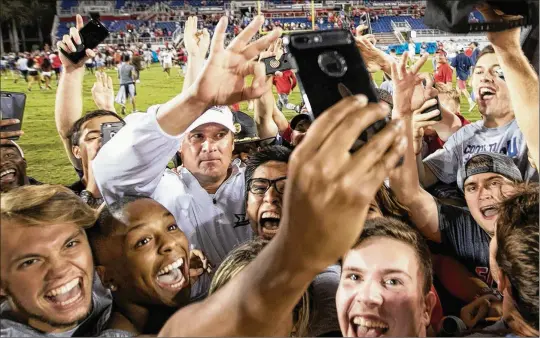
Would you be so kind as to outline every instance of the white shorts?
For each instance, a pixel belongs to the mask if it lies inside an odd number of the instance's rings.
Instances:
[[[51,72],[42,72],[42,76],[47,77],[51,77]]]
[[[163,68],[165,69],[170,68],[172,68],[172,63],[168,62],[164,62],[163,64]]]

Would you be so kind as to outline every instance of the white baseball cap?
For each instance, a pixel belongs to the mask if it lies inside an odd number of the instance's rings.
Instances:
[[[187,129],[185,133],[189,133],[196,128],[202,125],[210,123],[216,123],[222,125],[234,133],[236,129],[235,128],[233,122],[233,115],[230,109],[226,106],[213,106],[205,112],[190,125]]]

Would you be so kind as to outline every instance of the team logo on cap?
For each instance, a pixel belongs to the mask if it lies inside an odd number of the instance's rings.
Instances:
[[[235,133],[236,134],[238,134],[241,130],[242,129],[241,124],[237,122],[238,123],[234,123]]]

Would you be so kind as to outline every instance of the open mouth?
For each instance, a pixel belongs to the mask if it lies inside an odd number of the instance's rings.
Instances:
[[[159,285],[164,288],[173,290],[177,290],[181,289],[187,285],[188,281],[186,277],[184,262],[184,258],[180,258],[173,262],[174,263],[169,264],[158,271],[156,279]]]
[[[63,309],[69,308],[73,304],[79,301],[83,298],[82,285],[82,279],[78,277],[60,287],[54,289],[46,293],[44,297],[48,301],[52,303],[56,308]]]
[[[260,218],[259,224],[261,225],[262,232],[264,237],[270,239],[274,237],[277,233],[279,229],[279,224],[281,219],[281,215],[274,211],[266,211],[268,212],[263,212]]]
[[[482,87],[479,92],[481,101],[482,100],[488,100],[492,99],[495,95],[495,90],[486,87]]]
[[[5,169],[7,170],[3,170],[0,174],[0,179],[2,183],[6,183],[14,181],[16,177],[16,170],[14,169]]]
[[[378,320],[371,319],[367,319],[363,317],[354,317],[351,323],[353,327],[357,337],[378,337],[384,335],[388,331],[389,327],[387,324],[382,321]]]
[[[498,209],[496,205],[491,205],[480,208],[480,210],[482,214],[485,218],[490,218],[497,215],[498,213]]]

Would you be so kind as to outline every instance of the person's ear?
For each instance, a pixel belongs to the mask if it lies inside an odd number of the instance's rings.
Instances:
[[[0,297],[7,297],[7,295],[6,291],[5,291],[3,286],[0,286]]]
[[[99,265],[98,264],[95,268],[98,275],[104,287],[112,291],[113,292],[118,290],[118,285],[109,273],[105,266]]]
[[[81,151],[79,146],[72,146],[72,152],[75,157],[76,158],[80,160],[81,158]]]
[[[434,291],[430,290],[426,296],[425,295],[424,304],[424,310],[422,314],[423,325],[424,327],[428,327],[430,325],[432,312],[437,302],[437,296]]]

